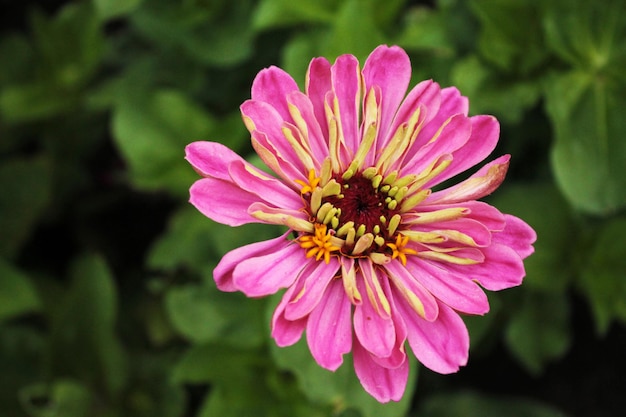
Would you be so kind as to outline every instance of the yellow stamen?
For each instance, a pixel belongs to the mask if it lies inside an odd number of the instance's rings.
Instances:
[[[371,180],[378,173],[376,167],[369,167],[362,172],[362,176],[366,178]]]
[[[340,246],[335,246],[336,240],[331,238],[333,236],[327,233],[327,226],[323,224],[315,223],[314,228],[314,234],[308,234],[299,237],[299,244],[303,249],[307,249],[306,256],[308,258],[313,257],[318,261],[324,258],[325,263],[329,264],[331,253],[341,250]]]
[[[341,192],[341,185],[338,183],[333,179],[332,179],[325,184],[322,189],[322,197],[327,197],[332,195],[336,196],[340,194]]]
[[[352,255],[360,255],[365,251],[370,248],[374,240],[374,235],[371,233],[366,233],[358,238],[352,251]]]
[[[352,221],[348,221],[348,222],[342,225],[336,232],[336,236],[341,237],[339,236],[343,236],[347,234],[349,230],[354,228],[354,222]]]
[[[387,227],[388,231],[388,232],[390,236],[394,234],[402,219],[402,218],[399,214],[395,214],[390,220],[390,221]]]
[[[320,182],[321,178],[316,176],[315,170],[311,167],[308,174],[308,180],[307,182],[297,179],[293,181],[303,186],[302,187],[300,193],[305,194],[309,192],[313,192],[313,190],[317,187]]]
[[[431,191],[430,189],[423,189],[412,195],[404,200],[403,201],[400,207],[400,212],[406,212],[410,210],[423,201],[430,195]]]
[[[405,247],[409,241],[409,237],[398,233],[395,243],[387,243],[386,245],[392,249],[392,259],[399,258],[402,264],[406,266],[407,259],[406,255],[414,255],[418,253],[416,250]]]

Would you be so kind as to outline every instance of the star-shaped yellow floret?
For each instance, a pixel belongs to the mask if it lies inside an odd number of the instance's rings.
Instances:
[[[316,176],[315,169],[311,168],[308,175],[308,182],[296,179],[294,181],[302,186],[300,193],[305,194],[309,192],[313,192],[313,190],[317,187],[321,180],[321,178]]]
[[[298,239],[301,247],[307,249],[306,256],[307,258],[315,256],[318,261],[323,257],[326,264],[330,263],[330,256],[332,252],[338,251],[342,248],[335,246],[331,240],[332,235],[327,233],[327,225],[316,223],[314,226],[314,234],[307,234],[302,236]]]
[[[398,233],[396,237],[395,243],[386,243],[386,247],[387,246],[392,249],[392,259],[399,258],[402,264],[406,266],[407,259],[406,255],[414,255],[418,253],[416,250],[406,247],[409,240],[409,236],[403,236],[402,234]]]

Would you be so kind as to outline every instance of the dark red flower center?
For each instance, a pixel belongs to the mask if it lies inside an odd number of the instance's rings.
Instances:
[[[322,202],[329,202],[335,207],[341,210],[338,228],[349,222],[354,222],[354,228],[358,230],[361,225],[365,226],[364,233],[372,233],[375,235],[381,235],[386,238],[385,227],[384,223],[391,218],[394,214],[399,213],[397,209],[392,210],[388,206],[388,195],[373,184],[371,180],[366,178],[359,173],[352,176],[349,180],[344,180],[340,177],[334,179],[342,185],[341,195],[326,197]]]

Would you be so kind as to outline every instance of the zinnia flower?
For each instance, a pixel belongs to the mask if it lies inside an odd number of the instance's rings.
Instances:
[[[525,275],[522,259],[532,254],[536,234],[525,222],[476,200],[494,191],[505,178],[510,156],[497,157],[461,183],[444,188],[437,186],[481,162],[494,150],[499,136],[499,124],[493,116],[468,116],[468,101],[455,87],[443,88],[433,81],[421,81],[405,95],[411,76],[410,59],[402,48],[381,45],[370,54],[362,69],[353,55],[340,55],[332,66],[324,57],[311,60],[303,93],[291,76],[276,66],[262,70],[254,79],[250,99],[240,106],[254,149],[276,176],[265,174],[220,143],[195,141],[186,148],[186,158],[203,178],[192,184],[190,201],[200,212],[217,222],[233,226],[256,222],[286,226],[286,233],[277,238],[240,247],[226,254],[214,270],[215,283],[222,291],[240,291],[251,297],[262,297],[286,289],[272,317],[271,334],[279,346],[293,345],[305,332],[310,352],[319,365],[333,372],[342,364],[344,354],[352,352],[354,369],[365,390],[381,402],[401,399],[408,379],[407,342],[420,363],[442,374],[456,372],[468,360],[469,334],[459,314],[482,315],[490,309],[483,288],[495,291],[519,285]]]

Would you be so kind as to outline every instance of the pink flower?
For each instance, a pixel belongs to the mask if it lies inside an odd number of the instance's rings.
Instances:
[[[484,115],[468,117],[468,100],[454,87],[442,88],[432,80],[419,83],[405,95],[412,74],[408,55],[399,47],[378,46],[367,59],[362,70],[354,55],[341,55],[332,66],[325,58],[312,59],[307,74],[305,92],[301,92],[292,77],[276,66],[261,70],[252,84],[252,99],[242,104],[241,111],[256,152],[277,177],[265,174],[224,146],[213,142],[196,142],[188,145],[185,156],[202,177],[190,187],[191,203],[210,219],[233,226],[256,222],[287,226],[287,233],[272,240],[250,244],[227,253],[215,269],[213,278],[222,291],[241,291],[251,298],[265,296],[287,288],[272,318],[272,335],[279,347],[296,343],[304,332],[312,355],[321,367],[334,371],[342,364],[344,354],[352,352],[355,371],[365,390],[381,402],[402,398],[409,374],[406,343],[422,364],[439,373],[453,373],[468,362],[469,334],[459,314],[483,315],[490,309],[483,288],[495,291],[519,285],[525,275],[522,259],[532,254],[536,234],[525,222],[476,200],[494,191],[505,178],[510,156],[497,157],[461,183],[434,192],[433,188],[482,161],[494,150],[500,134],[496,118]]]

